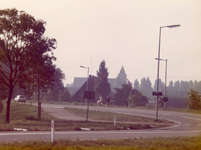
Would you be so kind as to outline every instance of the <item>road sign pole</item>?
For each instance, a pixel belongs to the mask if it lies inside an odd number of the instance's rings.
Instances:
[[[87,110],[86,121],[88,121],[88,117],[89,107],[89,102],[88,100]]]
[[[116,127],[116,116],[114,116],[114,127]]]

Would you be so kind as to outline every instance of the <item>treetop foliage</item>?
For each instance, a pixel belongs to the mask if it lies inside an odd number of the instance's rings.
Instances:
[[[32,16],[23,11],[19,11],[15,9],[7,9],[3,10],[0,10],[0,39],[1,37],[0,44],[0,61],[3,65],[0,67],[8,67],[10,71],[7,73],[1,68],[1,73],[5,78],[5,79],[9,80],[8,75],[9,73],[13,73],[12,80],[15,86],[20,79],[24,79],[27,75],[33,74],[34,71],[36,71],[36,67],[40,68],[41,66],[45,66],[44,64],[48,62],[49,63],[57,59],[53,55],[53,51],[56,47],[56,40],[45,37],[43,35],[45,31],[45,22],[41,20],[37,20]],[[5,85],[9,86],[9,83],[2,79]]]

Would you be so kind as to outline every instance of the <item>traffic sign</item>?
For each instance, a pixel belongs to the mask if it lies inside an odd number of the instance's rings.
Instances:
[[[163,101],[166,102],[168,101],[168,97],[163,97]]]
[[[94,101],[95,97],[95,92],[91,91],[85,91],[84,94],[84,98],[87,99],[93,99]]]
[[[152,92],[152,95],[155,96],[162,96],[163,95],[162,92],[157,92],[159,93],[156,92]]]

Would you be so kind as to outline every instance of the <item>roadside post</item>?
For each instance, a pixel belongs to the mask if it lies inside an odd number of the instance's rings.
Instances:
[[[114,127],[116,127],[116,116],[114,116]]]
[[[54,140],[54,121],[51,121],[51,141],[53,144]]]

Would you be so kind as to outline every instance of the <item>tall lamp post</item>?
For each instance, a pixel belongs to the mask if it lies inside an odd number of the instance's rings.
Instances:
[[[166,87],[167,83],[167,59],[159,59],[162,61],[166,61],[166,65],[165,69],[166,67],[165,72],[165,95],[167,98],[167,94],[166,90],[167,86]],[[166,108],[166,102],[164,100],[164,111]],[[158,58],[155,59],[158,60]]]
[[[158,106],[159,92],[159,73],[160,59],[160,49],[161,35],[161,29],[164,28],[171,28],[178,27],[181,25],[177,24],[179,25],[171,25],[165,26],[161,26],[159,32],[159,42],[158,55],[158,59],[157,57],[158,61],[158,65],[157,76],[157,95],[156,110],[156,122],[158,119]]]
[[[86,90],[87,91],[88,91],[88,87],[89,73],[89,67],[80,66],[81,68],[85,68],[88,69],[87,77]],[[88,115],[89,107],[89,102],[86,98],[85,100],[85,104],[86,102],[88,105],[87,104],[87,109],[86,122],[88,119]]]

